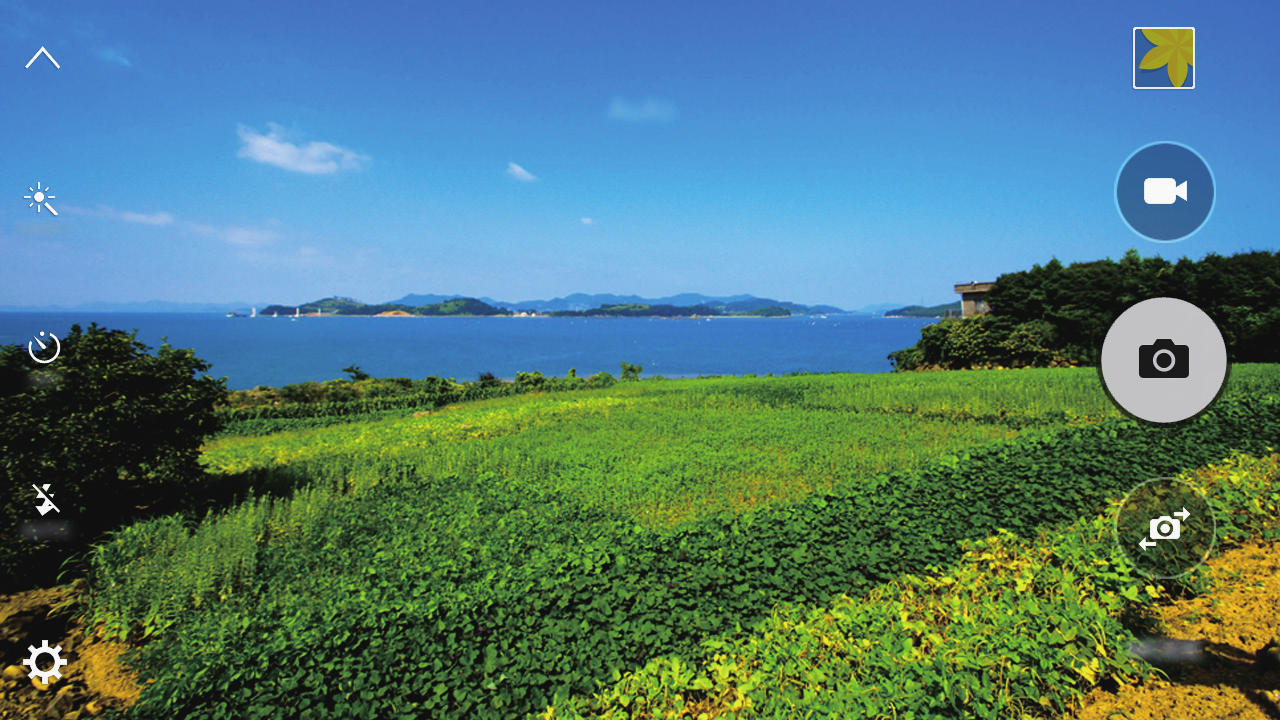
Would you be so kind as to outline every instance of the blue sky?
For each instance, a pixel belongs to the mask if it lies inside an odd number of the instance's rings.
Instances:
[[[337,294],[377,303],[413,293],[460,293],[515,301],[580,292],[750,294],[854,308],[880,302],[947,303],[953,282],[988,279],[1057,257],[1065,262],[1121,256],[1128,248],[1172,258],[1275,248],[1280,217],[1274,31],[1280,10],[1258,3],[919,3],[796,2],[160,3],[49,2],[0,5],[3,166],[9,200],[0,204],[0,305],[70,305],[92,301],[304,301]],[[1217,179],[1217,204],[1207,226],[1184,242],[1165,246],[1144,240],[1124,226],[1112,201],[1116,173],[1130,152],[1157,139],[1186,143],[1207,159]],[[1137,90],[1131,88],[1133,26],[1195,26],[1195,90]],[[22,198],[36,181],[51,186],[58,217],[35,213]],[[24,63],[44,45],[62,66]]]

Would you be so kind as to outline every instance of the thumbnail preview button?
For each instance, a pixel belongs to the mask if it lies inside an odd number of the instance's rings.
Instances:
[[[1195,89],[1195,27],[1169,28],[1144,28],[1134,27],[1133,32],[1133,89]]]
[[[1152,241],[1169,242],[1185,239],[1199,230],[1211,215],[1215,200],[1215,185],[1212,172],[1202,157],[1191,148],[1175,142],[1159,142],[1144,146],[1130,155],[1123,165],[1117,177],[1115,192],[1117,207],[1124,221],[1138,234]]]
[[[1143,420],[1158,423],[1175,423],[1199,414],[1217,398],[1225,383],[1228,365],[1224,340],[1219,329],[1210,317],[1193,304],[1173,298],[1154,298],[1133,305],[1113,321],[1104,339],[1100,364],[1100,373],[1107,393],[1122,410]]]

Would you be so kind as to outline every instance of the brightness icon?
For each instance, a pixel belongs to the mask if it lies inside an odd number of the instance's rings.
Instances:
[[[35,188],[28,187],[33,195],[24,196],[24,199],[28,199],[32,201],[27,207],[35,206],[39,213],[42,207],[49,210],[54,216],[58,215],[57,211],[46,201],[50,199],[55,199],[55,196],[48,194],[49,189],[46,185],[43,189],[38,181]]]

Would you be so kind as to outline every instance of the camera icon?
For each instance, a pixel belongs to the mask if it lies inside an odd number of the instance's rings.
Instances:
[[[1189,378],[1189,346],[1176,344],[1170,339],[1156,339],[1152,344],[1139,346],[1138,351],[1138,375],[1142,378]]]
[[[1150,537],[1154,540],[1176,540],[1180,538],[1181,525],[1180,520],[1167,516],[1162,516],[1150,521]]]

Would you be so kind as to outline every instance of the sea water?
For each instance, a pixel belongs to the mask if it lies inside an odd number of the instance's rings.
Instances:
[[[642,365],[644,376],[685,377],[707,375],[783,374],[796,371],[877,373],[891,370],[887,353],[916,344],[921,328],[937,320],[836,315],[781,318],[652,318],[366,317],[282,317],[230,318],[215,314],[55,313],[0,313],[0,344],[23,346],[43,330],[63,338],[73,323],[139,332],[136,339],[154,348],[165,338],[173,347],[194,349],[196,356],[212,364],[209,375],[226,378],[229,389],[243,389],[346,377],[341,369],[354,364],[374,377],[448,377],[470,381],[485,371],[509,380],[519,371],[539,371],[548,376],[564,376],[571,367],[582,377],[604,370],[618,376],[621,362]]]

